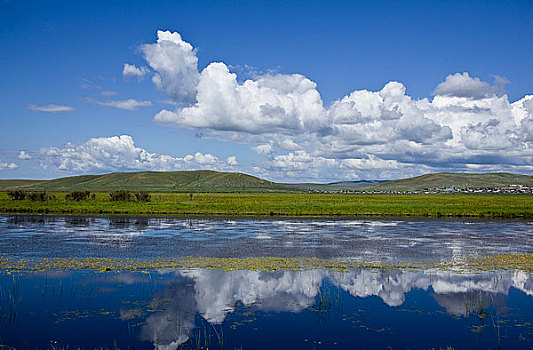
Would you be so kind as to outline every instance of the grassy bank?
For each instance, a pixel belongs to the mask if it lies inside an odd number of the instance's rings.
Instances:
[[[67,193],[54,193],[55,199],[40,201],[9,199],[6,192],[0,192],[0,214],[35,214],[106,215],[156,215],[179,216],[307,216],[315,217],[340,216],[387,216],[442,217],[533,218],[533,196],[519,195],[394,195],[292,194],[273,193],[259,194],[196,193],[191,195],[186,193],[151,193],[151,202],[128,201],[124,202],[110,201],[108,193],[96,193],[94,198],[78,201],[64,199]]]

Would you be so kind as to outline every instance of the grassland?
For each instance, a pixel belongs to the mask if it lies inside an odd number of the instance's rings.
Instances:
[[[150,202],[129,201],[125,202],[111,202],[107,193],[96,193],[95,198],[81,201],[66,200],[64,192],[54,193],[56,199],[46,201],[10,200],[6,192],[0,192],[0,213],[33,214],[108,215],[146,215],[183,216],[274,216],[315,217],[386,216],[409,217],[469,217],[492,218],[533,218],[533,195],[472,195],[452,194],[430,195],[391,195],[369,194],[306,194],[272,193],[193,193],[152,193]]]

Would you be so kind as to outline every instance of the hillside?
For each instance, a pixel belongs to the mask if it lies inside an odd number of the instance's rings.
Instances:
[[[374,185],[364,188],[364,191],[391,191],[395,192],[414,191],[420,191],[426,189],[440,189],[453,187],[457,189],[476,189],[506,187],[512,185],[519,185],[533,187],[533,176],[503,173],[468,174],[462,173],[438,173],[434,174],[428,174],[412,178],[398,180],[394,180],[379,184]]]
[[[314,183],[284,184],[272,182],[241,173],[227,173],[212,171],[203,170],[199,171],[155,172],[150,171],[113,173],[100,175],[89,175],[75,176],[49,180],[0,180],[0,191],[6,191],[18,189],[30,191],[73,191],[78,190],[101,191],[111,191],[120,189],[131,190],[144,190],[154,192],[304,192],[313,191],[320,192],[361,191],[370,192],[375,191],[398,192],[421,191],[427,189],[441,189],[453,187],[457,189],[476,189],[506,187],[512,185],[519,185],[533,187],[533,176],[504,173],[471,174],[453,173],[446,173],[428,174],[412,178],[384,182],[375,180],[349,181],[335,182],[326,184]]]
[[[325,184],[315,183],[304,183],[290,184],[290,185],[302,190],[309,191],[322,191],[320,192],[329,191],[351,191],[360,189],[365,188],[372,185],[382,183],[386,181],[372,180],[360,180],[358,181],[345,181],[329,183]]]
[[[0,180],[0,191],[4,191],[18,189],[32,191],[42,190],[49,191],[72,191],[76,190],[107,191],[122,189],[133,190],[188,192],[294,192],[299,190],[289,186],[275,183],[241,173],[226,173],[204,170],[198,171],[156,172],[147,171],[141,172],[113,173],[101,175],[88,175],[68,177],[51,180]]]

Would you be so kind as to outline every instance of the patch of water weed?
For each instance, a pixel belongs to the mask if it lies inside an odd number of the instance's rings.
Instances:
[[[383,270],[400,269],[413,270],[430,269],[447,270],[459,273],[467,271],[520,270],[533,273],[533,254],[502,254],[496,255],[470,258],[466,257],[443,262],[400,262],[388,263],[377,261],[369,261],[349,259],[294,258],[274,257],[222,258],[204,257],[187,257],[175,259],[160,258],[150,259],[110,258],[97,258],[93,257],[79,258],[19,258],[0,256],[0,271],[7,274],[22,271],[40,271],[53,270],[60,271],[83,270],[94,270],[101,272],[137,271],[149,274],[149,270],[172,269],[192,269],[199,268],[228,271],[243,270],[274,272],[281,270],[291,270],[295,271],[316,269],[342,272],[352,269],[370,269]]]

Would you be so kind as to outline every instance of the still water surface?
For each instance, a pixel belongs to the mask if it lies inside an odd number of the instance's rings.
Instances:
[[[12,256],[37,257],[109,257],[152,258],[156,257],[177,258],[185,256],[226,257],[279,256],[284,257],[352,258],[386,261],[393,260],[410,261],[451,259],[455,257],[507,253],[533,253],[533,222],[529,221],[435,220],[364,220],[326,220],[202,219],[111,217],[0,216],[0,252]]]
[[[21,349],[47,348],[194,349],[202,348],[249,349],[295,348],[412,349],[533,348],[533,276],[523,271],[472,272],[462,273],[434,270],[376,270],[360,269],[343,272],[316,270],[267,272],[184,269],[100,273],[91,271],[0,273],[0,344]],[[196,256],[225,257],[272,256],[314,256],[324,258],[338,257],[390,261],[408,261],[447,260],[463,256],[505,253],[533,253],[533,223],[524,221],[456,221],[390,220],[253,220],[150,218],[98,218],[3,216],[0,220],[0,253],[12,257],[134,257],[138,258]]]

